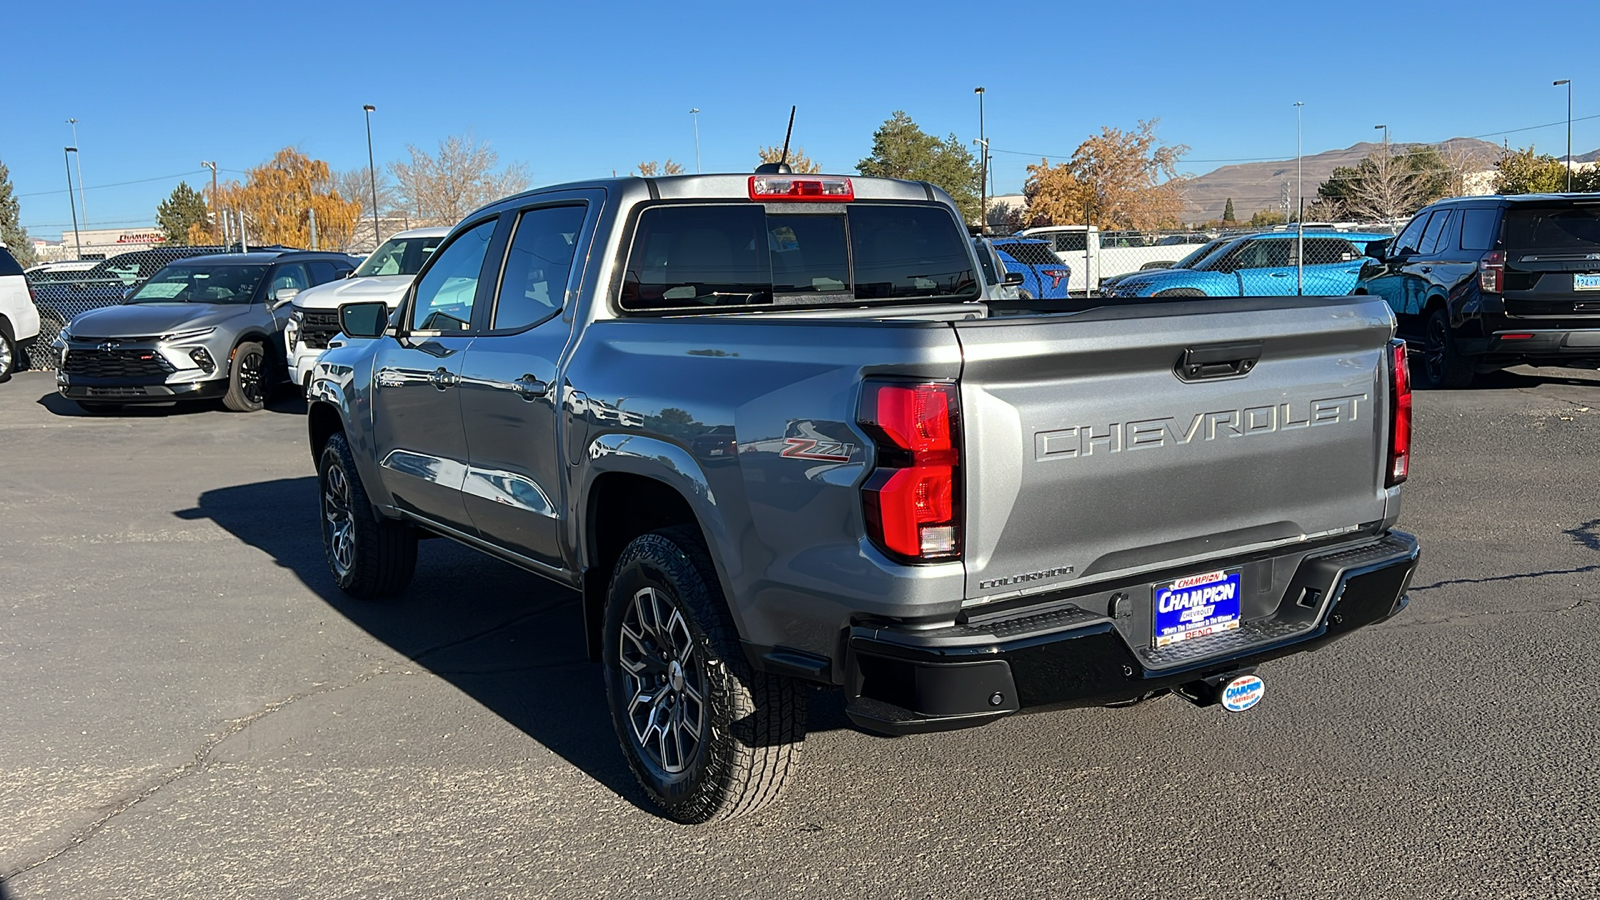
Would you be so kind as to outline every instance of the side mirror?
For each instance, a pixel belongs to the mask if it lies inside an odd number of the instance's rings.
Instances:
[[[133,286],[129,286],[124,288],[121,294],[121,299],[125,301],[131,297],[135,292],[136,288]]]
[[[1389,240],[1369,242],[1364,249],[1364,255],[1369,258],[1381,263],[1389,260],[1388,249],[1390,245]]]
[[[339,319],[342,332],[347,336],[353,338],[377,338],[383,336],[387,329],[390,310],[386,303],[379,301],[343,304],[339,309]]]
[[[1008,271],[1005,275],[1002,283],[1007,286],[1019,286],[1023,284],[1025,280],[1023,273],[1020,272]]]
[[[278,289],[274,294],[272,300],[272,308],[276,309],[292,301],[297,294],[301,291],[297,288],[291,287],[284,287]]]

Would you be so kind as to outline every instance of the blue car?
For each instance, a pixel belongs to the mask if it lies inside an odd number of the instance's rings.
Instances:
[[[990,242],[1003,262],[1008,272],[1020,272],[1024,277],[1019,289],[1029,297],[1039,299],[1067,299],[1071,269],[1057,257],[1048,241],[1024,238],[993,238]]]
[[[1361,232],[1307,231],[1303,235],[1304,246],[1303,287],[1299,285],[1295,256],[1298,233],[1287,231],[1240,236],[1215,248],[1206,257],[1184,268],[1134,272],[1121,278],[1105,292],[1109,297],[1226,297],[1291,295],[1297,293],[1325,296],[1349,294],[1356,286],[1367,244],[1387,240],[1389,235]]]

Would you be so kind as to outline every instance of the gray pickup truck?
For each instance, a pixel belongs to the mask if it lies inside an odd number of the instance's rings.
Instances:
[[[396,595],[410,582],[419,534],[444,535],[579,591],[591,655],[602,662],[612,718],[630,766],[666,816],[693,823],[748,813],[772,802],[798,764],[810,685],[843,689],[848,716],[862,729],[891,735],[980,725],[1026,709],[1127,704],[1173,692],[1200,705],[1247,709],[1262,697],[1259,663],[1320,646],[1400,611],[1418,556],[1415,538],[1393,529],[1409,458],[1410,400],[1403,349],[1386,303],[1371,297],[1100,301],[984,301],[980,268],[951,199],[926,183],[767,172],[600,181],[553,186],[507,198],[464,219],[434,254],[393,316],[382,302],[341,306],[345,339],[319,359],[309,387],[309,444],[318,468],[325,553],[338,586],[358,598]]]

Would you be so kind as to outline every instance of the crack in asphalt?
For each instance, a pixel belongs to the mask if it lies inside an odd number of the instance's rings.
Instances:
[[[1428,585],[1410,587],[1408,593],[1419,593],[1443,587],[1461,585],[1474,585],[1539,578],[1555,575],[1583,574],[1600,572],[1600,563],[1568,569],[1490,576],[1479,578],[1469,578],[1442,580]]]
[[[255,723],[305,699],[354,687],[381,675],[395,674],[380,666],[338,683],[326,683],[269,703],[250,714],[230,721],[221,729],[208,736],[195,751],[192,759],[170,771],[153,783],[116,801],[111,809],[73,834],[58,848],[0,875],[0,882],[9,880],[56,859],[69,851],[86,843],[115,818],[150,798],[166,787],[204,768],[217,748]]]

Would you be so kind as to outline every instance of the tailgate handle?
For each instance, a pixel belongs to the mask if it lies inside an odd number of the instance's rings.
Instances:
[[[1175,370],[1179,379],[1188,382],[1210,379],[1246,376],[1259,361],[1264,345],[1263,340],[1193,347],[1186,349]]]

